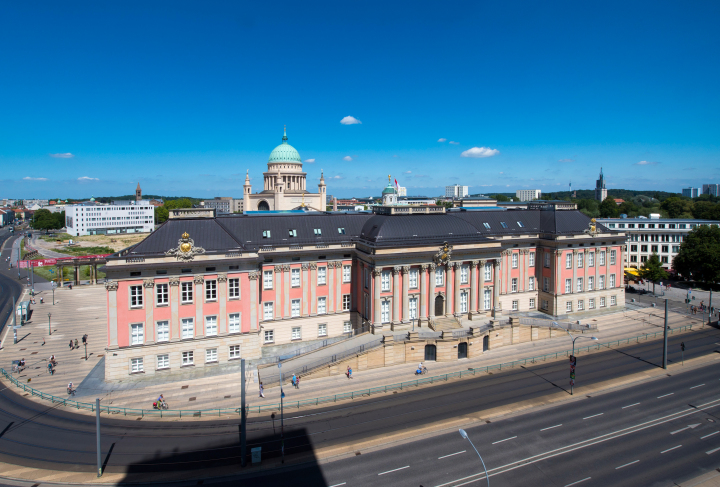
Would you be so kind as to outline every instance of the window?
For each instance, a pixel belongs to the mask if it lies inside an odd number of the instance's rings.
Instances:
[[[239,278],[233,278],[228,280],[229,284],[229,288],[228,299],[240,299],[240,291]]]
[[[414,269],[411,269],[409,273],[409,288],[416,289],[418,288],[418,270]]]
[[[594,276],[589,276],[588,279],[588,291],[593,291],[594,287]]]
[[[579,300],[578,303],[577,310],[580,311],[584,310],[584,302],[583,300]]]
[[[610,253],[610,265],[615,265],[616,261],[616,250],[611,250]]]
[[[217,316],[207,316],[205,319],[205,336],[217,336]]]
[[[264,330],[264,343],[273,343],[274,341],[274,330]]]
[[[512,309],[513,311],[517,311],[518,309],[518,300],[513,300],[512,303]]]
[[[390,289],[390,272],[384,270],[381,274],[381,291],[389,291]]]
[[[351,282],[351,266],[343,266],[343,283],[347,283]]]
[[[512,268],[518,268],[518,255],[517,253],[513,253],[511,258],[511,262]]]
[[[169,295],[168,284],[156,284],[156,305],[160,306],[167,305],[169,301]]]
[[[517,278],[512,278],[511,281],[511,291],[512,293],[516,293],[517,291]]]
[[[131,360],[131,373],[136,373],[143,372],[144,370],[143,363],[143,359],[141,358],[134,358],[132,359]]]
[[[339,234],[344,234],[346,233],[345,228],[340,228],[339,226],[338,231]]]
[[[588,309],[595,309],[595,299],[592,298],[588,300]]]
[[[550,254],[549,252],[545,252],[544,255],[544,267],[549,268],[550,266]]]
[[[484,269],[484,280],[487,282],[492,281],[492,263],[487,263],[485,264]]]
[[[468,312],[468,293],[463,291],[460,295],[460,313],[464,313]]]
[[[205,285],[206,301],[217,301],[217,280],[205,280]]]
[[[600,277],[599,275],[598,289],[600,289],[601,290],[605,288],[605,276],[601,275]]]
[[[211,349],[206,349],[206,363],[214,363],[218,361],[218,359],[217,348],[213,348]]]
[[[535,298],[530,298],[529,301],[529,309],[535,309],[536,305],[535,300]]]
[[[637,245],[631,245],[630,247],[630,251],[635,252],[637,251]]]
[[[169,321],[160,321],[156,323],[157,342],[169,341]]]
[[[490,229],[491,228],[489,224],[489,223],[484,222],[483,225],[486,229]]]
[[[301,340],[301,327],[293,327],[291,331],[291,339],[294,340]]]
[[[263,238],[271,238],[271,231],[269,230],[264,230],[262,233]]]
[[[268,271],[264,271],[263,274],[263,289],[269,290],[273,288],[273,272],[274,271],[270,270]]]
[[[469,270],[468,266],[461,266],[460,269],[460,280],[461,284],[467,284],[468,282]]]
[[[577,278],[577,281],[576,292],[582,292],[583,290],[583,278]]]
[[[549,308],[549,304],[548,300],[543,300],[541,301],[542,309],[544,310],[548,310]]]
[[[490,310],[491,308],[491,292],[488,288],[483,291],[483,309],[486,310]]]
[[[343,324],[343,333],[352,333],[352,323],[349,321],[345,321]]]
[[[319,324],[318,327],[318,336],[321,337],[327,336],[327,324]]]
[[[271,302],[265,302],[264,305],[264,320],[268,321],[269,320],[273,320],[274,318],[273,307],[273,303]]]
[[[572,301],[568,301],[567,303],[566,301],[566,312],[572,312],[573,308],[572,307]]]
[[[535,265],[535,252],[529,252],[529,264],[528,262],[529,267],[534,267]]]
[[[604,297],[600,297],[600,306],[601,308],[606,306],[606,298]]]
[[[194,352],[192,351],[185,351],[187,352],[182,352],[182,366],[193,365],[194,363]]]
[[[572,292],[572,280],[570,279],[566,279],[565,282],[565,293],[568,294]]]
[[[524,228],[524,224],[522,222],[518,221],[517,222],[518,227],[523,228]]]
[[[436,268],[435,273],[435,282],[436,286],[442,286],[444,283],[444,269],[440,268]]]
[[[648,250],[648,246],[646,245],[641,245],[641,251],[643,252],[647,252]]]
[[[567,252],[569,253],[566,253],[566,269],[571,269],[572,267],[573,257],[571,252]]]
[[[601,251],[599,255],[598,264],[598,265],[603,266],[605,265],[605,251]]]
[[[350,310],[351,302],[351,296],[348,294],[342,296],[342,311],[346,311]]]
[[[413,296],[409,298],[408,302],[408,306],[409,318],[412,319],[417,319],[417,309],[418,301],[417,297]]]
[[[230,313],[228,319],[228,333],[240,333],[240,313]]]
[[[236,359],[241,357],[240,345],[231,345],[229,348],[229,359]]]
[[[651,245],[651,252],[653,253],[657,253],[658,251],[658,245]]]
[[[611,274],[609,277],[609,288],[614,288],[615,286],[615,274]]]
[[[289,229],[289,237],[291,238],[293,238],[297,237],[297,230],[295,229]]]
[[[318,297],[317,308],[317,314],[326,314],[326,297]]]
[[[300,315],[300,299],[293,299],[291,302],[291,317],[299,317]]]
[[[131,307],[136,308],[143,306],[143,301],[142,286],[130,286],[130,303]]]
[[[385,300],[381,302],[381,319],[382,323],[388,323],[390,320],[390,302],[386,300]]]
[[[157,361],[157,369],[164,369],[169,368],[169,355],[167,354],[156,355]]]
[[[588,267],[594,267],[595,255],[595,253],[594,252],[590,252],[589,254],[588,252]]]
[[[543,291],[545,292],[549,292],[549,279],[548,277],[544,277],[543,280]]]
[[[143,324],[131,324],[131,345],[136,345],[143,344],[144,340]]]
[[[577,261],[578,265],[577,266],[578,268],[582,268],[584,263],[583,264],[584,254],[583,252],[579,252],[577,256]]]
[[[291,269],[291,287],[300,287],[300,269]]]
[[[528,282],[528,290],[530,291],[534,291],[535,289],[535,277],[530,276]]]
[[[193,282],[181,282],[181,303],[193,303]]]
[[[318,228],[315,228],[314,230],[314,234],[317,235],[322,235],[322,230]]]
[[[502,228],[503,228],[507,229],[508,227],[506,223],[507,222],[500,222]]]
[[[181,321],[181,335],[182,339],[189,339],[193,338],[194,334],[194,322],[193,318],[183,318]]]
[[[324,267],[318,267],[317,270],[317,284],[320,285],[325,285],[326,283],[327,267],[323,266]]]

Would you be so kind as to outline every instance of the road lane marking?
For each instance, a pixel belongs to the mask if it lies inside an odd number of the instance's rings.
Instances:
[[[623,409],[635,406],[641,404],[639,403],[635,403],[627,406],[625,406],[620,409]]]
[[[667,394],[657,397],[657,399],[663,398],[674,394],[675,393],[670,393],[668,394]]]
[[[696,424],[688,425],[687,427],[680,429],[670,433],[672,435],[684,431],[688,429],[693,429],[701,425],[702,424],[698,423]]]
[[[409,468],[409,466],[406,466],[399,468],[384,472],[377,474],[379,475],[383,475],[394,472],[408,468]]]
[[[442,459],[456,455],[461,454],[467,452],[465,450],[451,454],[440,457],[437,459]]]
[[[663,454],[665,453],[681,447],[682,447],[682,445],[678,445],[674,447],[661,452],[659,453]]]
[[[618,469],[624,468],[625,467],[639,462],[639,460],[635,460],[635,461],[628,463],[624,465],[618,466],[620,467],[616,467],[616,471]]]
[[[591,479],[591,477],[587,477],[587,478],[574,482],[570,484],[568,484],[564,487],[569,487]]]
[[[583,418],[583,420],[593,418],[604,414],[605,413],[600,413],[598,414],[597,414]]]
[[[492,445],[499,443],[513,439],[517,438],[517,436],[513,436],[513,437],[508,438],[491,443],[494,444]]]
[[[690,388],[691,389],[692,389],[704,386],[706,384],[699,384],[701,385],[697,385]]]
[[[705,453],[709,455],[720,450],[720,448],[716,448],[716,449],[711,450]]]
[[[718,432],[717,430],[716,432],[714,432],[705,436],[701,437],[700,439],[704,439],[714,435],[719,433]]]
[[[344,483],[336,484],[329,487],[339,487],[343,485],[346,485],[346,482],[342,482]]]
[[[541,429],[540,431],[543,431],[551,429],[562,426],[562,424],[558,424],[558,425],[553,426]]]

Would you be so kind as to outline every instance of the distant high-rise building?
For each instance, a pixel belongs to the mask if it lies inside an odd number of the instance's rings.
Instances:
[[[703,184],[702,189],[702,194],[705,194],[715,196],[719,196],[720,194],[720,184]]]
[[[541,195],[541,190],[537,189],[532,190],[516,190],[516,197],[521,201],[531,201],[535,200],[540,199]]]
[[[468,186],[453,185],[451,186],[445,186],[445,197],[450,198],[463,198],[469,195]]]
[[[686,197],[693,198],[694,198],[698,197],[700,193],[700,189],[698,188],[688,187],[690,188],[683,188],[682,191],[682,195]]]
[[[596,182],[595,195],[595,200],[602,201],[607,198],[607,190],[605,185],[604,176],[601,167],[599,178]]]

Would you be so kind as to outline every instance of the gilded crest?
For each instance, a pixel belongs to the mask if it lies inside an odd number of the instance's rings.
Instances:
[[[193,240],[187,232],[184,232],[178,242],[178,247],[168,250],[165,254],[169,256],[175,256],[178,260],[187,261],[193,260],[194,256],[205,253],[205,249],[199,247],[195,247]]]
[[[588,228],[584,230],[584,233],[588,234],[594,237],[598,234],[596,219],[592,218],[589,223]]]
[[[446,242],[445,241],[434,258],[434,262],[438,265],[447,265],[447,264],[451,257],[453,247]]]

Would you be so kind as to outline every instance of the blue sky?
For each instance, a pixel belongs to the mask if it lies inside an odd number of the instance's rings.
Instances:
[[[482,2],[69,2],[4,2],[0,7],[0,168],[0,197],[71,197],[130,194],[138,181],[149,194],[241,197],[245,171],[249,169],[255,190],[260,190],[268,154],[281,141],[283,125],[287,125],[289,140],[306,162],[309,188],[324,169],[329,193],[340,197],[378,195],[391,173],[413,195],[438,195],[446,184],[468,184],[473,193],[509,192],[526,187],[545,191],[592,188],[602,165],[609,188],[679,191],[681,187],[720,181],[719,2]],[[363,123],[341,124],[344,117],[353,117]]]

